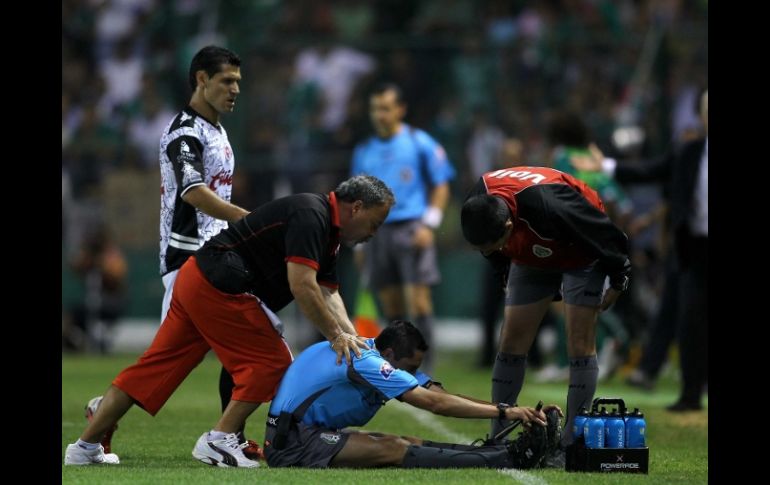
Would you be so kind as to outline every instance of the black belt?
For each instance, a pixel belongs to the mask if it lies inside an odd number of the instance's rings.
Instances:
[[[272,445],[275,449],[280,450],[284,448],[286,444],[286,442],[291,426],[297,424],[293,417],[292,412],[284,411],[278,416],[268,414],[266,425],[277,429],[272,441]]]
[[[278,426],[278,422],[279,416],[271,415],[273,414],[268,414],[266,421],[266,426],[275,428]]]

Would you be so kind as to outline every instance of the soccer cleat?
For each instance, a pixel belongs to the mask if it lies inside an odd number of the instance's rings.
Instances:
[[[65,454],[64,465],[80,465],[103,464],[119,464],[119,457],[113,453],[104,454],[104,448],[100,445],[96,448],[92,450],[87,450],[81,447],[76,443],[68,444]]]
[[[515,469],[529,469],[537,467],[540,463],[548,449],[547,427],[536,424],[532,424],[529,428],[520,433],[517,439],[511,441],[506,445]]]
[[[540,466],[544,468],[565,468],[566,458],[566,453],[561,446],[561,435],[562,431],[561,422],[561,418],[556,409],[550,409],[546,414],[546,419],[547,423],[546,427],[547,449]]]
[[[101,403],[104,396],[97,396],[89,401],[85,408],[85,416],[89,423],[93,420],[93,417]],[[107,431],[101,441],[101,445],[102,445],[106,454],[111,454],[111,441],[114,431],[118,429],[117,422],[113,427],[113,428]]]
[[[204,432],[197,441],[192,452],[193,457],[202,462],[211,466],[253,468],[259,467],[259,463],[244,456],[244,449],[248,447],[248,442],[239,444],[238,435],[234,433],[227,434],[222,439],[210,440],[208,432]]]

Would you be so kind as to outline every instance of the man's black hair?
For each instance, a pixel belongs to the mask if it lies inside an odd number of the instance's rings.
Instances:
[[[510,212],[506,204],[501,198],[487,194],[482,194],[468,198],[462,206],[461,215],[461,224],[464,237],[472,245],[479,246],[499,240],[505,234],[505,225],[510,216]]]
[[[587,148],[591,140],[590,131],[582,119],[577,113],[570,111],[556,112],[551,118],[546,128],[548,142],[553,146],[557,146],[561,145],[570,147]]]
[[[195,91],[197,85],[196,76],[197,71],[204,70],[210,78],[222,70],[224,65],[231,65],[239,68],[241,64],[241,58],[233,52],[225,48],[214,46],[206,46],[199,51],[193,58],[191,62],[188,81],[193,92]]]
[[[384,82],[377,84],[371,92],[370,96],[381,95],[389,91],[394,92],[396,99],[397,104],[404,104],[405,102],[403,92],[400,87],[396,84],[391,82]]]
[[[394,349],[394,359],[408,358],[414,355],[415,350],[426,352],[429,347],[420,331],[413,324],[408,321],[402,320],[394,320],[391,324],[380,333],[375,339],[376,348],[381,351],[388,348]]]

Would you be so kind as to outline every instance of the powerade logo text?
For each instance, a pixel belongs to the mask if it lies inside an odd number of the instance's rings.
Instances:
[[[639,463],[600,463],[600,470],[626,469],[639,469]]]

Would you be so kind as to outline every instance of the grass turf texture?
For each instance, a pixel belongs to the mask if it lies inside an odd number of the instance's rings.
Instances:
[[[678,384],[665,378],[652,393],[623,385],[620,376],[599,385],[596,396],[622,397],[631,408],[638,407],[645,413],[650,457],[649,475],[568,473],[562,470],[538,470],[502,473],[491,469],[413,470],[398,469],[338,470],[269,469],[262,461],[262,468],[247,470],[221,469],[205,465],[192,458],[191,449],[201,433],[211,428],[218,418],[219,402],[218,390],[219,362],[210,354],[182,385],[154,419],[136,406],[124,417],[113,439],[113,451],[120,455],[121,465],[111,466],[63,467],[65,445],[75,441],[86,424],[82,409],[90,398],[103,393],[112,378],[122,369],[135,361],[135,355],[101,357],[64,355],[62,361],[62,484],[118,483],[135,484],[182,483],[189,485],[203,483],[251,483],[255,480],[273,484],[320,483],[413,484],[454,483],[458,484],[515,483],[538,484],[565,484],[706,483],[708,479],[708,411],[677,414],[667,412],[662,408],[676,399]],[[388,403],[365,428],[369,430],[414,435],[439,441],[452,441],[447,432],[473,440],[488,432],[488,422],[482,420],[435,417],[441,424],[441,429],[425,425],[404,409],[409,406],[393,400]],[[467,352],[441,354],[435,375],[450,391],[485,398],[489,396],[491,370],[474,367],[474,354]],[[533,405],[540,399],[547,403],[554,402],[565,408],[566,383],[536,384],[528,380],[518,401],[524,405]],[[248,421],[246,436],[262,443],[267,405],[262,405]]]

